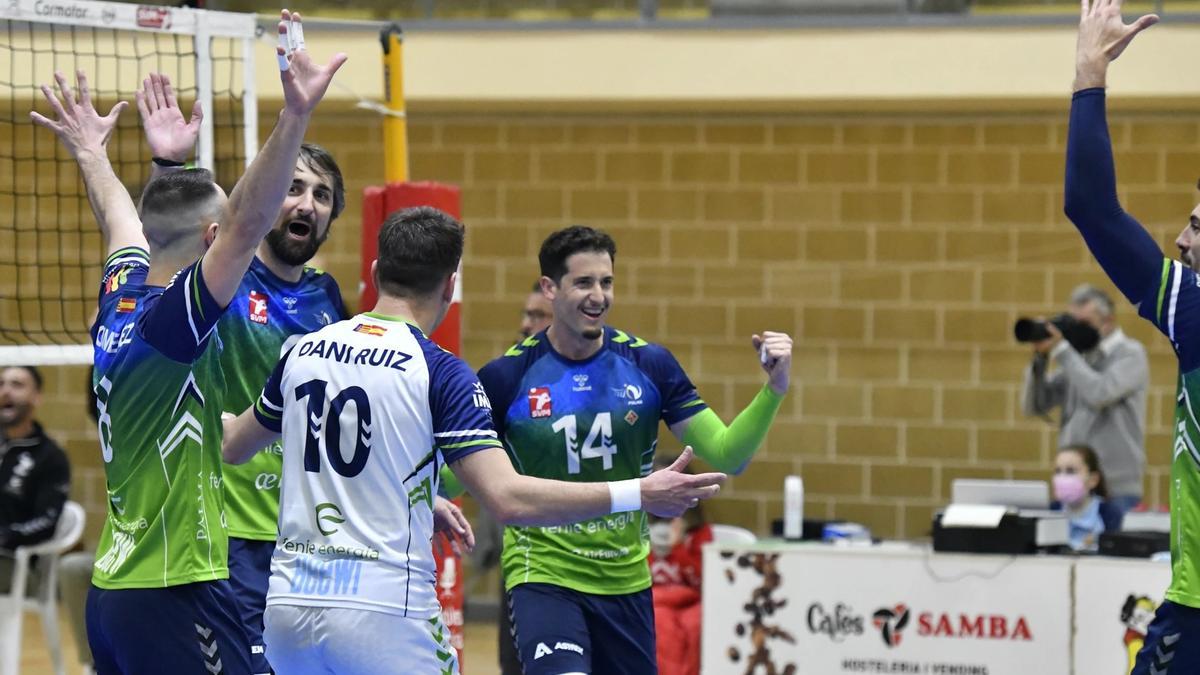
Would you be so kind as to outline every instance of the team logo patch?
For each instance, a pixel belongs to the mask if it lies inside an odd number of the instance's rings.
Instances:
[[[385,327],[371,324],[358,324],[353,330],[356,332],[374,336],[381,336],[385,334],[387,330]]]
[[[249,319],[253,322],[261,324],[267,324],[268,320],[267,307],[268,295],[252,290],[249,294],[249,300],[248,305]]]
[[[105,291],[109,293],[113,293],[126,283],[131,267],[127,265],[113,272],[107,280]]]
[[[121,297],[118,301],[116,307],[116,313],[127,313],[132,312],[136,309],[137,303],[136,298],[126,297]]]
[[[539,418],[550,417],[552,414],[552,404],[550,390],[548,387],[536,387],[530,389],[528,395],[530,415],[531,418]]]
[[[629,410],[624,417],[625,421],[630,425],[634,425],[638,421],[638,416],[635,411]]]
[[[297,311],[295,308],[298,301],[298,298],[294,296],[283,296],[283,302],[289,315],[297,313]]]

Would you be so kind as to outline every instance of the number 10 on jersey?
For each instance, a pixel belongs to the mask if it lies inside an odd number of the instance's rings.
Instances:
[[[304,467],[307,472],[319,473],[321,469],[320,444],[323,435],[327,458],[332,469],[340,475],[349,478],[357,476],[365,466],[371,450],[371,427],[372,419],[369,400],[365,390],[355,385],[342,390],[326,404],[326,380],[314,379],[297,387],[295,393],[297,403],[307,397],[309,401],[305,423],[307,429],[304,456]],[[344,460],[341,450],[341,417],[347,403],[354,403],[356,414],[354,453],[349,461]]]
[[[581,470],[581,460],[601,458],[603,462],[603,471],[611,470],[613,466],[613,456],[619,451],[613,440],[611,413],[603,412],[595,416],[590,430],[581,447],[577,448],[577,417],[573,414],[562,417],[553,423],[552,430],[564,433],[568,472],[570,474],[579,474]]]

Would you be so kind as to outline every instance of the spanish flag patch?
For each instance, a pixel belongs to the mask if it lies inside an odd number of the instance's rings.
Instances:
[[[136,298],[128,297],[121,297],[118,301],[116,308],[116,313],[128,313],[136,310],[137,302]]]
[[[386,333],[387,329],[381,326],[370,324],[358,324],[353,331],[375,336],[381,336]]]

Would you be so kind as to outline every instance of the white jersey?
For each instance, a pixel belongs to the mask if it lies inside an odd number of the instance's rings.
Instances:
[[[398,319],[367,313],[325,327],[299,339],[277,365],[254,409],[264,427],[282,432],[283,458],[278,539],[272,561],[267,603],[364,609],[421,619],[437,616],[440,610],[435,591],[436,568],[432,552],[433,506],[441,466],[484,448],[502,448],[493,429],[489,403],[475,375],[464,362],[427,339],[417,327]]]

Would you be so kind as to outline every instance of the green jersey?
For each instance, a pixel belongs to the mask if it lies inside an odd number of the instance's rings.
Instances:
[[[1165,599],[1191,607],[1200,607],[1200,523],[1200,391],[1200,292],[1200,279],[1195,272],[1176,261],[1164,259],[1160,283],[1155,296],[1141,301],[1139,312],[1154,323],[1170,339],[1179,359],[1179,372],[1175,413],[1170,486],[1172,581]]]
[[[669,425],[688,418],[707,407],[674,357],[664,348],[607,327],[602,348],[588,359],[573,362],[554,351],[544,332],[521,342],[479,371],[480,380],[492,404],[494,424],[519,473],[536,477],[585,482],[622,480],[643,477],[651,471],[660,419]],[[527,582],[548,583],[591,594],[610,595],[634,593],[650,587],[651,578],[646,560],[649,550],[646,514],[637,510],[554,527],[507,527],[501,561],[508,588]]]
[[[239,414],[254,405],[274,367],[293,339],[345,318],[345,310],[337,284],[329,274],[306,267],[297,283],[281,279],[256,257],[252,261],[228,309],[217,325],[223,346],[220,361],[228,385],[224,405],[226,412]],[[277,441],[242,465],[224,465],[224,481],[228,532],[231,537],[263,541],[275,541],[277,536],[283,447]]]
[[[156,588],[227,578],[227,539],[223,511],[221,455],[221,417],[224,382],[218,361],[220,346],[213,329],[222,312],[204,284],[199,262],[179,271],[166,289],[145,284],[150,259],[141,248],[127,248],[113,254],[107,261],[100,294],[98,319],[92,329],[95,365],[93,383],[99,416],[99,433],[107,483],[107,512],[93,573],[93,584],[101,589]]]

